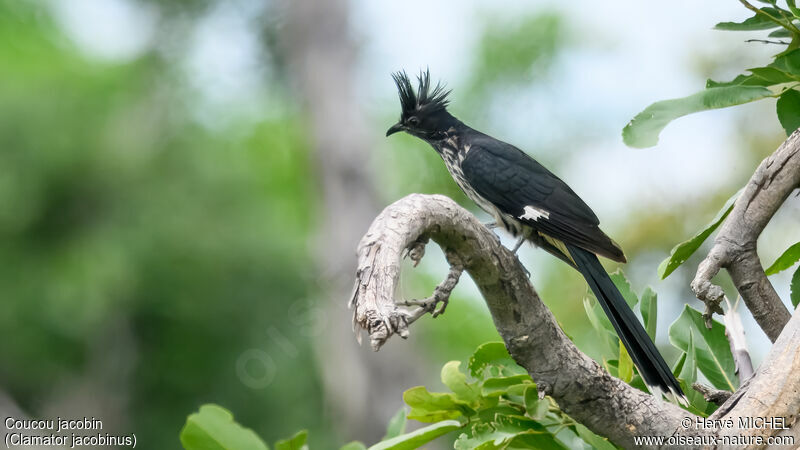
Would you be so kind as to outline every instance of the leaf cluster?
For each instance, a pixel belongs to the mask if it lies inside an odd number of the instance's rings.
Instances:
[[[594,434],[562,412],[552,398],[541,394],[527,372],[512,359],[502,342],[491,342],[480,345],[469,359],[466,372],[461,371],[462,362],[452,361],[444,365],[441,374],[442,381],[451,392],[431,392],[423,386],[411,388],[404,393],[404,400],[410,408],[407,418],[427,423],[457,422],[459,426],[454,446],[456,450],[522,448],[553,449],[572,448],[576,442],[591,442],[594,448],[616,448],[605,439]]]
[[[643,148],[656,145],[661,131],[672,121],[687,114],[738,105],[768,98],[778,98],[776,109],[778,118],[787,135],[800,127],[800,37],[800,13],[793,0],[786,0],[786,8],[780,7],[776,1],[764,1],[771,6],[758,8],[745,1],[741,2],[755,14],[742,22],[723,22],[716,25],[714,29],[732,31],[770,31],[766,38],[788,38],[788,41],[766,41],[787,47],[775,56],[773,61],[765,66],[746,69],[748,73],[742,74],[727,82],[720,82],[708,79],[704,90],[686,97],[660,101],[652,104],[634,117],[624,128],[622,133],[624,142],[631,147]]]

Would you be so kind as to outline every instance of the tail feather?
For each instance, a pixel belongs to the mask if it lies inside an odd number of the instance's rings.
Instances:
[[[567,244],[568,249],[577,268],[585,278],[590,288],[594,293],[632,359],[644,381],[648,386],[653,394],[660,398],[660,394],[671,395],[682,403],[686,402],[685,396],[681,389],[679,384],[661,355],[641,324],[597,258],[595,254],[574,246]]]

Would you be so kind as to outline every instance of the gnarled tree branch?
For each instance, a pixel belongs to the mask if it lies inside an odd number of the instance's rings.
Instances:
[[[634,446],[633,437],[639,435],[703,434],[710,430],[683,429],[680,420],[691,415],[671,404],[661,401],[612,377],[593,360],[577,349],[561,330],[550,311],[541,301],[516,257],[498,243],[495,237],[471,214],[446,197],[413,194],[387,207],[375,220],[358,246],[359,258],[355,291],[351,301],[354,312],[354,328],[366,330],[376,351],[393,334],[408,336],[409,314],[394,302],[394,293],[399,277],[401,256],[407,248],[416,246],[421,237],[431,239],[443,248],[452,265],[455,258],[472,277],[489,306],[495,324],[513,358],[526,369],[540,388],[557,401],[562,410],[597,433],[626,448]]]
[[[724,296],[722,289],[710,281],[723,268],[727,269],[738,291],[759,325],[774,343],[791,316],[766,276],[757,254],[756,240],[770,220],[794,189],[800,186],[800,131],[795,131],[775,152],[764,160],[755,171],[720,230],[713,246],[706,257],[700,264],[691,286],[697,297],[706,303],[708,311],[716,311]]]
[[[400,272],[400,262],[407,249],[415,261],[422,257],[424,244],[430,239],[442,247],[452,267],[450,275],[440,287],[449,293],[455,283],[454,272],[467,271],[476,283],[488,305],[495,324],[512,357],[525,368],[541,389],[556,400],[562,410],[584,425],[624,448],[635,447],[634,436],[690,436],[719,439],[708,447],[727,448],[723,437],[791,435],[800,443],[800,378],[795,375],[800,372],[800,312],[796,312],[754,376],[748,379],[709,419],[731,419],[734,428],[716,428],[674,405],[661,401],[612,377],[594,361],[576,348],[561,330],[550,311],[541,301],[517,258],[497,241],[495,236],[472,215],[447,197],[413,194],[390,205],[377,217],[359,244],[356,284],[350,305],[354,310],[354,331],[368,331],[374,350],[378,350],[392,334],[408,335],[409,318],[416,312],[407,312],[395,303],[394,294]],[[781,417],[786,430],[771,426],[738,427],[741,418],[747,419]],[[742,448],[763,448],[763,444],[735,445]]]

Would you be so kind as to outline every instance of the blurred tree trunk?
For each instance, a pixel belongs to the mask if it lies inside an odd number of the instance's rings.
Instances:
[[[390,416],[402,405],[401,387],[410,385],[414,364],[391,364],[399,358],[410,362],[414,360],[410,346],[396,346],[378,354],[357,345],[350,326],[352,314],[346,307],[355,269],[355,251],[358,241],[378,211],[375,186],[370,176],[370,134],[365,119],[357,101],[355,71],[356,49],[349,30],[349,3],[345,0],[318,1],[310,0],[292,0],[287,2],[288,14],[286,50],[288,54],[290,73],[305,100],[310,134],[315,156],[317,184],[321,192],[322,208],[316,216],[318,231],[313,247],[320,276],[320,304],[325,320],[315,344],[330,417],[348,439],[357,439],[369,442],[380,439]]]

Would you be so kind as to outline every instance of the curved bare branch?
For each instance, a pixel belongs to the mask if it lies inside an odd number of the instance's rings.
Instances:
[[[737,289],[759,325],[774,343],[791,316],[767,278],[757,254],[757,239],[770,220],[794,189],[800,186],[800,131],[795,131],[777,150],[759,165],[721,228],[713,246],[706,257],[700,264],[691,286],[697,297],[706,303],[708,316],[711,310],[717,311],[724,296],[722,289],[710,281],[723,268],[727,269]]]
[[[419,242],[429,238],[442,247],[450,260],[462,265],[476,283],[488,305],[496,326],[513,358],[527,370],[539,387],[556,400],[562,410],[597,433],[626,448],[634,446],[633,437],[646,435],[669,436],[677,434],[708,434],[714,430],[683,429],[680,420],[692,415],[671,404],[659,400],[612,377],[593,360],[580,351],[562,331],[550,311],[541,301],[517,258],[497,242],[496,238],[471,214],[445,196],[412,194],[387,207],[375,220],[359,244],[356,286],[350,305],[354,310],[354,330],[367,330],[374,350],[378,350],[392,334],[408,335],[409,313],[394,302],[394,293],[399,278],[401,256],[407,248],[417,248]]]

